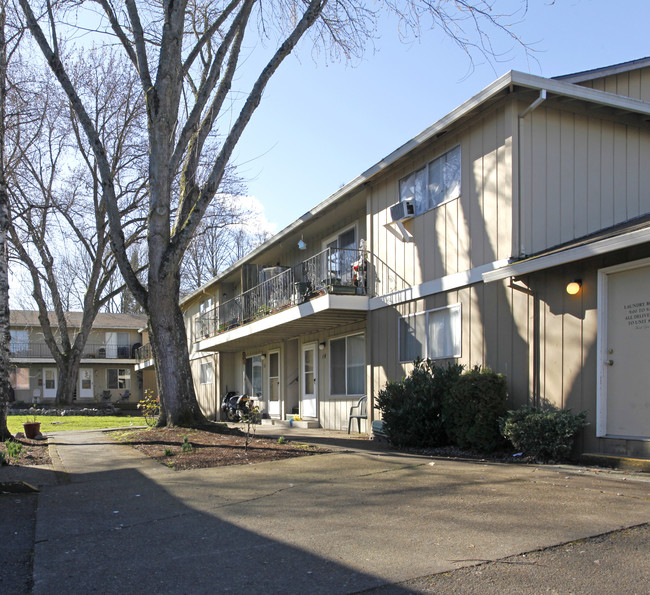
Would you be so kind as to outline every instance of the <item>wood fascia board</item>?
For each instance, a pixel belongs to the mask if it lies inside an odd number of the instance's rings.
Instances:
[[[537,90],[545,89],[550,93],[573,99],[580,100],[604,106],[645,115],[650,115],[650,102],[623,96],[578,85],[516,71],[512,71],[512,84]]]
[[[648,242],[650,242],[650,227],[609,238],[604,239],[544,256],[535,257],[508,265],[483,274],[483,281],[489,283],[511,277],[519,276],[562,265],[580,260]]]
[[[591,81],[648,67],[650,67],[650,58],[646,57],[640,59],[595,69],[554,77],[552,78],[575,84],[588,81]]]

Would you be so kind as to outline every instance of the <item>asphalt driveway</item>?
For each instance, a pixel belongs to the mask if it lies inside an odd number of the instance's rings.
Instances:
[[[334,453],[255,465],[175,472],[148,459],[127,446],[114,443],[100,432],[60,433],[52,438],[58,480],[45,481],[38,499],[33,566],[34,593],[252,593],[353,593],[371,589],[383,593],[414,592],[467,592],[467,585],[482,585],[480,592],[546,592],[550,578],[539,578],[539,591],[531,590],[508,591],[513,569],[544,570],[544,563],[521,564],[521,554],[543,550],[539,555],[551,555],[549,548],[610,533],[627,536],[628,563],[624,569],[630,585],[647,584],[648,548],[635,546],[647,544],[650,515],[650,483],[648,476],[576,467],[526,466],[437,459],[405,455],[340,437],[341,449]],[[590,557],[577,548],[566,558],[556,554],[552,575],[567,579],[567,569]],[[466,576],[467,584],[448,582],[442,591],[429,576],[438,574],[437,580]],[[588,564],[590,577],[577,574],[597,585],[600,564]],[[609,543],[607,535],[589,543]],[[630,568],[637,569],[634,581],[630,575]],[[641,526],[626,533],[619,530]]]

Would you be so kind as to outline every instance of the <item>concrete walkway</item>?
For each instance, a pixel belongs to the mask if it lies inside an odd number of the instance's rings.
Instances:
[[[650,521],[650,483],[648,476],[572,467],[523,466],[440,460],[401,454],[341,433],[283,430],[283,434],[317,442],[340,443],[336,453],[254,465],[175,472],[150,460],[128,446],[114,443],[100,431],[59,433],[51,436],[58,481],[42,488],[38,505],[34,567],[34,594],[59,593],[353,593],[544,548]],[[414,592],[406,587],[394,586],[382,593]]]

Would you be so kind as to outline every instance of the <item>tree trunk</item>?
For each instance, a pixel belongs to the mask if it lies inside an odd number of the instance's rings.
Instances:
[[[157,385],[161,404],[161,415],[158,422],[158,426],[198,427],[207,421],[201,411],[195,394],[184,323],[183,315],[178,302],[178,291],[172,282],[171,287],[159,282],[157,287],[151,289],[150,295],[155,296],[155,307],[150,309],[149,320],[150,340],[156,364]]]
[[[10,355],[10,320],[9,297],[7,240],[9,221],[9,198],[6,185],[5,158],[5,111],[6,91],[7,57],[5,31],[6,16],[4,2],[0,9],[0,440],[4,441],[12,437],[7,426],[7,411],[11,387],[9,379]]]
[[[73,398],[77,384],[80,362],[80,357],[77,355],[71,355],[68,357],[64,357],[63,364],[58,366],[58,379],[56,399],[55,400],[58,405],[70,404],[73,402]]]
[[[8,214],[6,186],[0,180],[0,440],[4,441],[12,437],[7,426],[7,411],[11,389],[9,379],[10,357],[9,349],[10,343],[10,320],[9,299],[8,266],[6,246]]]

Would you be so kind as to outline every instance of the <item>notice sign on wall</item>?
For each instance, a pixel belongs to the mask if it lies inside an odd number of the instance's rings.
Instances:
[[[650,328],[650,300],[646,301],[641,301],[623,305],[623,307],[625,320],[628,326],[637,329],[643,329]]]

